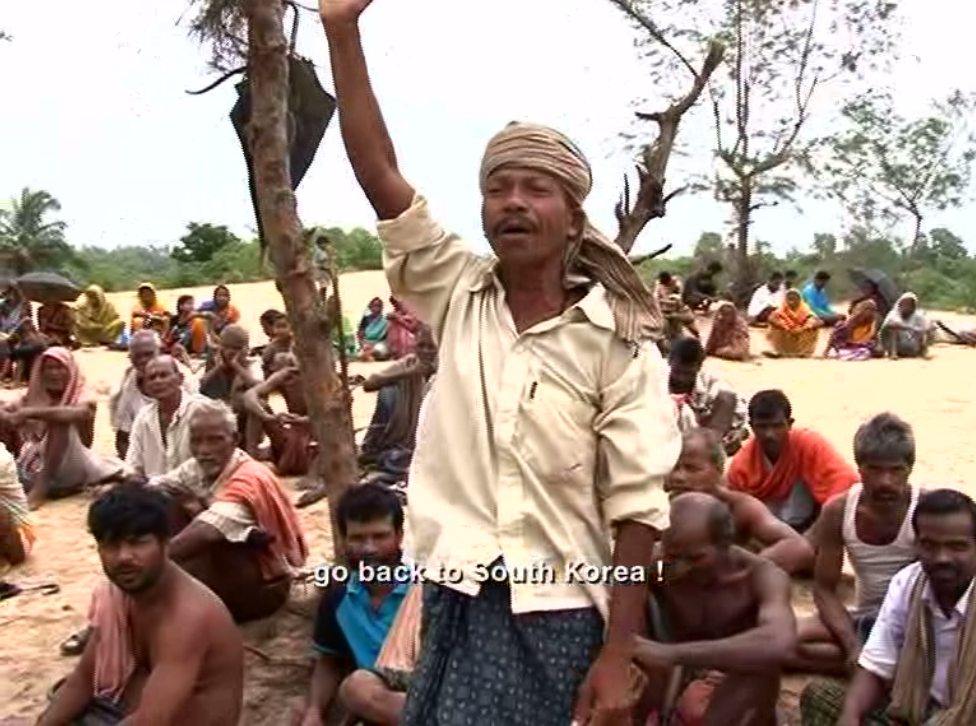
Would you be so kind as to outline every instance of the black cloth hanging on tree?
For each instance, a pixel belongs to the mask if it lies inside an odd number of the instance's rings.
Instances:
[[[312,62],[289,53],[288,141],[291,183],[292,191],[296,190],[310,167],[326,130],[336,110],[336,99],[323,89],[319,82]],[[262,249],[266,248],[255,180],[254,162],[248,139],[248,126],[251,115],[250,84],[245,72],[245,78],[236,85],[238,98],[229,116],[240,141],[246,162],[250,193]]]

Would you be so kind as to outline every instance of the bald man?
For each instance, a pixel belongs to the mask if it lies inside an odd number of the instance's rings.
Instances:
[[[728,505],[708,494],[693,492],[674,497],[671,507],[671,526],[663,535],[664,562],[661,580],[652,588],[650,640],[634,636],[632,655],[650,678],[644,709],[661,712],[667,683],[675,667],[683,667],[683,683],[694,682],[682,695],[677,708],[682,722],[744,726],[775,726],[782,665],[796,645],[796,624],[790,601],[790,578],[773,563],[733,544],[736,523]]]
[[[775,517],[763,503],[747,493],[734,491],[726,487],[724,480],[726,457],[722,440],[717,433],[709,429],[697,428],[684,434],[681,454],[675,468],[665,481],[665,489],[672,500],[686,492],[699,492],[712,495],[727,505],[734,516],[735,543],[754,551],[773,562],[789,574],[812,571],[814,559],[814,548],[803,535]]]

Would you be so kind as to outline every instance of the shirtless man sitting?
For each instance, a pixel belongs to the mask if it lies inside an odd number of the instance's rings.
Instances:
[[[695,429],[684,434],[682,452],[671,474],[665,481],[665,489],[672,499],[688,492],[699,492],[712,495],[727,505],[732,513],[735,525],[735,542],[753,550],[757,545],[760,555],[773,562],[789,574],[807,572],[813,567],[814,549],[806,538],[778,519],[757,499],[748,494],[730,490],[724,484],[723,478],[726,456],[719,435],[708,429]]]
[[[242,638],[225,607],[214,594],[168,559],[167,499],[158,491],[135,485],[123,485],[107,491],[89,508],[88,521],[108,582],[98,587],[93,598],[94,634],[76,668],[54,692],[52,703],[39,720],[39,726],[63,726],[83,722],[84,717],[101,717],[100,724],[147,723],[160,726],[198,724],[236,726],[242,710],[244,657]]]
[[[300,370],[296,359],[292,353],[280,353],[275,355],[269,369],[269,376],[263,381],[245,392],[242,400],[244,409],[248,416],[245,450],[254,458],[259,458],[259,448],[263,437],[267,435],[271,449],[271,458],[277,473],[281,476],[303,476],[308,473],[315,456],[316,444],[312,434]],[[287,411],[275,413],[268,404],[268,398],[277,393],[284,399]]]
[[[814,529],[817,551],[814,573],[814,598],[818,613],[800,623],[798,657],[789,667],[798,671],[844,676],[854,671],[863,644],[869,635],[893,576],[916,559],[915,538],[911,520],[921,490],[908,482],[915,460],[915,440],[911,426],[893,414],[882,412],[860,426],[854,438],[854,455],[862,483],[839,495],[826,504]],[[845,551],[855,573],[856,599],[854,611],[849,611],[841,598],[840,589]]]
[[[772,562],[733,545],[735,525],[730,507],[714,497],[703,493],[686,493],[674,499],[671,506],[671,526],[663,535],[664,566],[661,581],[651,589],[651,641],[634,635],[633,657],[650,678],[643,706],[645,710],[661,712],[669,678],[676,667],[698,671],[692,677],[710,672],[710,681],[718,681],[713,692],[699,699],[684,693],[680,710],[684,722],[746,726],[771,726],[776,723],[776,707],[784,658],[796,647],[796,625],[790,601],[789,577]]]

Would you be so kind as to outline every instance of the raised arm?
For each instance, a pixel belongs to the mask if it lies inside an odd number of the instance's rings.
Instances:
[[[760,673],[779,669],[785,659],[796,647],[796,623],[791,603],[789,577],[781,570],[770,563],[762,562],[756,566],[753,581],[759,603],[756,627],[731,637],[715,640],[669,644],[650,644],[651,649],[669,652],[668,659],[673,665],[745,673]],[[638,645],[635,650],[635,659],[642,662],[642,653],[644,646]],[[648,665],[653,668],[659,661],[655,656]]]
[[[419,196],[399,171],[393,146],[371,85],[360,37],[359,16],[373,0],[319,0],[322,20],[328,42],[343,140],[356,177],[379,218],[378,235],[384,246],[384,265],[392,293],[416,309],[422,321],[431,326],[439,340],[452,293],[463,275],[479,258],[455,235],[448,233],[431,215],[426,200]]]
[[[814,567],[814,599],[820,620],[839,642],[852,665],[860,650],[860,642],[855,630],[853,621],[839,593],[844,557],[842,526],[846,495],[836,497],[825,505],[815,526],[817,535],[817,548]]]
[[[379,219],[395,219],[411,206],[416,192],[399,171],[395,151],[371,83],[360,36],[359,17],[372,0],[320,0],[320,13],[327,37],[338,108],[340,127],[347,154],[356,177]]]

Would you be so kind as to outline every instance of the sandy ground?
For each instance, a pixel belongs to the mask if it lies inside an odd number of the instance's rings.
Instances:
[[[849,456],[853,434],[861,422],[879,411],[892,410],[915,425],[919,455],[914,480],[927,486],[952,486],[969,491],[967,480],[976,476],[976,453],[966,442],[976,427],[976,406],[970,407],[976,395],[966,384],[976,352],[956,347],[937,347],[932,361],[875,361],[854,364],[820,360],[800,361],[763,360],[749,365],[712,361],[707,364],[747,396],[764,388],[783,388],[792,399],[797,425],[815,427]],[[85,624],[89,593],[102,574],[93,542],[85,530],[86,496],[48,504],[36,513],[38,542],[29,563],[7,574],[6,579],[23,585],[54,580],[62,590],[50,597],[31,591],[0,604],[0,725],[31,723],[43,707],[49,686],[69,671],[75,660],[60,657],[57,645],[71,632]],[[248,644],[246,713],[242,723],[249,726],[286,724],[301,700],[307,680],[310,627],[315,592],[298,586],[286,611],[270,621],[253,624],[245,629]],[[253,336],[252,345],[264,341],[256,319],[264,309],[283,306],[272,283],[234,285],[232,296]],[[125,354],[105,351],[79,353],[88,384],[102,402],[127,364]],[[347,274],[342,280],[342,298],[349,318],[355,322],[371,296],[389,294],[381,272]],[[310,564],[328,560],[332,554],[327,507],[324,502],[300,512],[312,552]],[[112,454],[113,438],[103,406],[97,418],[96,447],[100,453]],[[373,398],[358,391],[353,409],[357,427],[367,425]],[[210,297],[210,289],[162,291],[163,302],[172,307],[178,295],[188,291],[200,300]],[[132,306],[133,293],[110,295],[124,316]],[[796,602],[801,612],[810,610],[809,594],[798,588]],[[976,322],[948,314],[945,318],[968,326]],[[753,336],[756,350],[764,348],[761,335]],[[797,684],[785,685],[788,696]],[[353,372],[370,368],[357,364]]]

